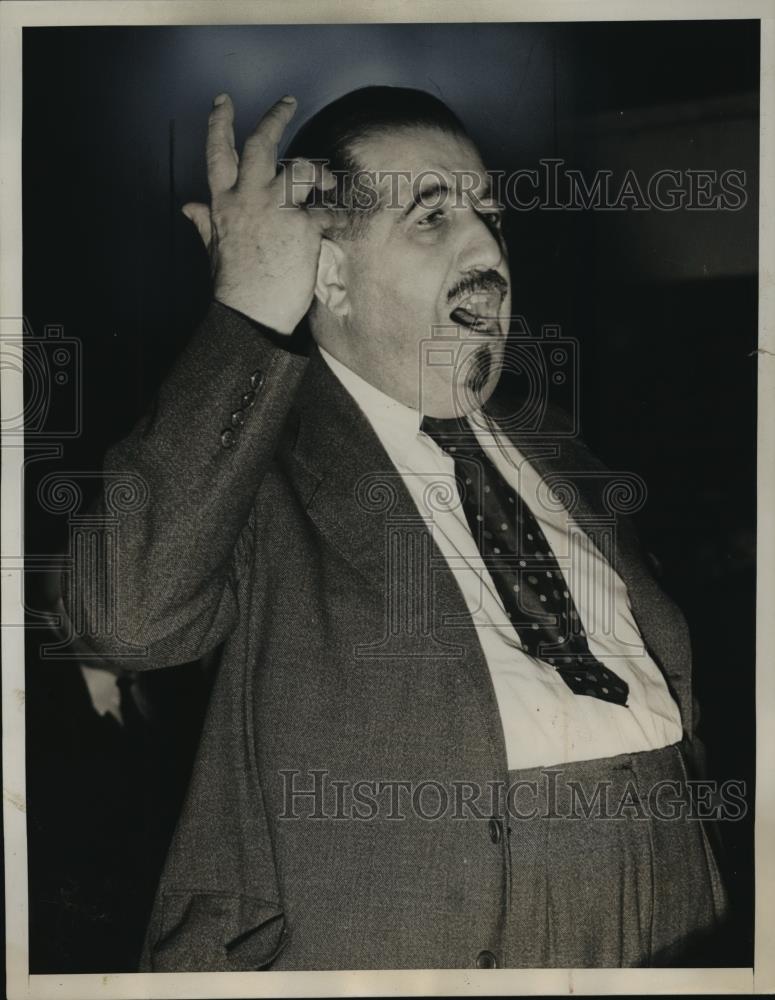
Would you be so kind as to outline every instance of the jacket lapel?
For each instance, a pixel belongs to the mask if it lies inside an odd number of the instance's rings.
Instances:
[[[396,469],[364,414],[324,361],[314,347],[306,373],[297,398],[298,430],[293,450],[294,457],[307,475],[307,513],[327,540],[345,560],[356,568],[370,587],[378,585],[385,575],[385,534],[390,523],[410,523],[418,518],[417,510]]]
[[[506,767],[505,743],[492,681],[476,630],[458,584],[403,481],[364,414],[314,348],[296,403],[298,426],[293,452],[296,467],[290,471],[307,495],[307,513],[330,545],[360,573],[365,585],[384,599],[406,605],[409,593],[416,606],[425,603],[427,615],[424,629],[396,633],[392,650],[393,654],[444,658],[458,663],[468,676],[467,689],[476,700],[485,731],[489,734],[493,765],[499,775]]]
[[[318,351],[314,349],[297,402],[299,425],[293,454],[310,479],[307,488],[308,498],[307,513],[329,543],[359,572],[367,586],[383,594],[393,578],[394,586],[418,585],[411,577],[408,560],[413,559],[417,572],[426,574],[434,629],[449,642],[448,630],[456,644],[471,644],[467,631],[475,634],[463,595],[404,482],[364,414],[324,362]]]

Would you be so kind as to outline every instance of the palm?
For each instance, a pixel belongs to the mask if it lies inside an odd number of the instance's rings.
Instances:
[[[277,170],[277,146],[296,106],[293,98],[284,98],[270,109],[246,141],[240,159],[234,143],[234,109],[230,97],[221,94],[210,113],[207,144],[207,166],[212,205],[189,203],[183,209],[196,225],[211,258],[216,298],[281,332],[291,333],[311,303],[323,230],[330,221],[330,212],[303,207],[312,186],[329,187],[335,182],[328,170],[300,158]]]

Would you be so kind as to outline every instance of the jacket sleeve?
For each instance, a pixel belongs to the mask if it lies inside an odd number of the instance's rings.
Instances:
[[[94,537],[105,571],[94,573],[94,545],[74,551],[72,568],[62,579],[62,604],[72,630],[93,654],[120,661],[135,670],[187,662],[198,658],[222,642],[237,620],[235,582],[249,550],[249,520],[256,493],[272,459],[280,433],[308,360],[278,345],[278,335],[219,303],[214,303],[158,394],[153,406],[125,439],[108,450],[103,467],[103,489],[94,511]]]

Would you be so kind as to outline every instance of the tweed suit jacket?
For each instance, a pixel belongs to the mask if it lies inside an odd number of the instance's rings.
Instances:
[[[490,675],[465,600],[371,426],[313,347],[310,357],[290,353],[259,327],[222,305],[214,304],[148,413],[128,437],[107,453],[106,471],[139,475],[147,486],[148,503],[119,517],[118,543],[108,577],[115,585],[101,600],[111,601],[120,640],[146,650],[131,666],[153,668],[190,661],[221,645],[222,653],[185,804],[167,858],[146,938],[141,968],[152,971],[472,967],[483,948],[500,955],[513,837],[493,836],[492,822],[500,823],[499,806],[482,799],[479,815],[462,820],[448,813],[434,819],[433,793],[414,810],[394,783],[491,788],[508,781],[506,751]],[[615,560],[644,640],[678,701],[687,736],[692,732],[689,641],[683,617],[654,582],[625,518],[618,518]],[[575,516],[597,512],[605,472],[578,440],[565,438],[531,458],[541,473],[579,474]],[[360,781],[380,803],[353,813],[353,790]],[[71,615],[90,613],[75,591],[64,596]],[[114,640],[97,636],[91,642],[108,656],[118,656]]]

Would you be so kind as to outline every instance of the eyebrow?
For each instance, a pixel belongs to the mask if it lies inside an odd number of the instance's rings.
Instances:
[[[401,215],[401,219],[408,217],[417,207],[424,207],[424,199],[428,199],[442,195],[447,196],[449,193],[449,188],[447,184],[434,181],[418,191],[413,191],[412,199],[410,203]]]
[[[412,199],[410,203],[401,214],[400,221],[406,218],[417,208],[426,207],[423,202],[427,199],[436,198],[441,195],[448,196],[450,192],[448,184],[435,181],[417,191],[413,191]],[[480,191],[466,191],[468,195],[478,201],[487,201],[493,198],[492,181],[488,178]]]

